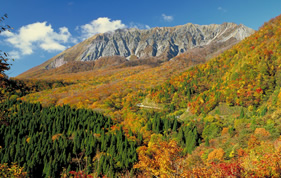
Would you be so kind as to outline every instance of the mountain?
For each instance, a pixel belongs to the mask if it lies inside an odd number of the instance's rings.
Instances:
[[[169,114],[173,113],[178,115],[183,119],[189,114],[207,114],[220,107],[222,103],[232,107],[244,107],[251,111],[258,112],[270,110],[274,113],[274,109],[278,108],[278,102],[280,104],[281,92],[280,94],[281,80],[281,60],[280,56],[281,50],[280,46],[281,42],[280,38],[281,32],[280,28],[281,16],[279,16],[266,23],[255,33],[221,54],[205,63],[193,67],[177,76],[171,78],[167,81],[149,92],[148,96],[148,100],[152,101],[158,105],[162,105],[163,108],[168,108]]]
[[[223,49],[227,49],[237,42],[254,33],[254,30],[243,25],[239,25],[232,23],[224,23],[220,25],[215,24],[207,25],[198,25],[189,23],[184,25],[173,27],[160,27],[144,30],[134,28],[130,29],[121,29],[114,31],[96,35],[66,50],[40,65],[18,76],[20,78],[27,78],[34,77],[40,73],[44,72],[51,69],[57,68],[67,63],[75,61],[95,61],[104,57],[117,56],[123,57],[123,61],[142,59],[152,57],[156,57],[161,61],[166,61],[178,55],[189,51],[196,48],[204,48],[212,46],[219,46]]]
[[[239,41],[253,33],[253,30],[242,25],[238,25],[231,23],[225,23],[221,25],[197,25],[189,23],[185,25],[174,27],[153,28],[148,30],[130,29],[119,29],[112,33],[106,33],[96,36],[92,39],[91,43],[83,53],[76,60],[86,61],[95,60],[101,57],[118,55],[123,56],[129,59],[133,56],[140,58],[162,56],[167,59],[171,59],[177,55],[195,47],[207,45],[213,42],[223,42],[228,40],[233,37]]]
[[[158,64],[157,57],[129,61],[123,56],[103,57],[95,61],[74,61],[53,69],[37,70],[37,79],[28,79],[24,80],[12,79],[6,81],[12,83],[1,88],[1,93],[7,93],[7,100],[0,102],[0,124],[0,157],[4,171],[15,170],[17,165],[9,164],[15,162],[31,177],[51,177],[85,175],[96,177],[108,176],[113,177],[154,177],[281,177],[281,41],[281,15],[265,23],[257,32],[230,47],[225,44],[212,42],[208,45],[192,48],[168,61]],[[115,62],[108,68],[104,67],[113,61]],[[228,41],[230,45],[233,38]],[[8,164],[11,168],[5,168]]]

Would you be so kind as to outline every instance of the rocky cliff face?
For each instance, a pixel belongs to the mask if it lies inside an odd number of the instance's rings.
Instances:
[[[92,42],[84,53],[80,57],[82,61],[95,60],[101,57],[118,55],[130,58],[130,56],[136,56],[139,58],[164,55],[168,59],[195,47],[207,45],[214,41],[219,42],[223,42],[229,40],[230,38],[234,38],[239,41],[253,33],[253,30],[243,25],[238,25],[231,23],[225,23],[221,25],[195,25],[190,23],[185,25],[174,27],[164,27],[158,28],[158,27],[147,30],[130,29],[118,30],[114,32],[102,34],[98,35]]]
[[[243,25],[239,25],[232,23],[226,23],[219,25],[215,24],[209,25],[198,25],[189,23],[184,25],[173,27],[158,27],[146,30],[132,29],[121,29],[111,32],[96,35],[86,40],[63,52],[57,56],[51,59],[45,67],[47,69],[58,67],[70,61],[90,61],[99,59],[100,57],[111,56],[116,56],[116,55],[125,57],[129,60],[131,59],[151,57],[162,57],[164,61],[173,58],[179,54],[187,51],[187,50],[216,43],[222,43],[231,39],[237,42],[254,33],[254,30]]]

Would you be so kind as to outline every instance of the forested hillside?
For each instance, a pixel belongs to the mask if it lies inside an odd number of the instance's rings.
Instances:
[[[268,99],[275,89],[280,87],[280,77],[281,73],[280,66],[281,61],[280,54],[280,34],[279,21],[280,17],[277,17],[264,25],[257,33],[247,38],[242,42],[207,63],[195,67],[171,79],[163,85],[155,89],[151,90],[150,95],[157,103],[168,103],[173,110],[178,110],[182,108],[186,108],[186,105],[180,104],[182,101],[189,106],[191,112],[197,114],[210,112],[220,102],[224,102],[230,105],[234,105],[255,108]],[[175,101],[174,97],[178,100]]]
[[[191,53],[182,54],[170,61],[154,65],[143,64],[100,69],[74,73],[67,72],[58,76],[51,73],[36,80],[6,80],[12,84],[1,88],[6,97],[0,104],[2,111],[0,123],[0,155],[2,167],[12,167],[12,161],[31,177],[59,177],[76,176],[80,174],[84,176],[131,177],[252,177],[281,177],[281,68],[281,15],[263,25],[256,33],[210,60]],[[27,92],[21,92],[24,85]],[[196,57],[203,60],[194,62]]]
[[[136,149],[137,145],[136,138],[131,132],[130,139],[126,137],[121,127],[113,130],[112,126],[116,126],[111,119],[90,110],[79,110],[71,109],[69,106],[44,108],[39,104],[20,103],[14,100],[1,103],[1,108],[8,111],[9,115],[9,119],[5,120],[5,124],[1,124],[0,131],[0,141],[2,149],[0,155],[1,161],[5,163],[17,162],[21,167],[22,165],[31,177],[58,177],[65,168],[68,174],[71,170],[75,171],[84,168],[87,174],[96,170],[96,175],[106,175],[114,176],[114,173],[121,170],[125,171],[130,169],[137,160]],[[98,159],[92,163],[93,158]],[[138,140],[140,145],[141,140]],[[141,135],[137,137],[141,138]]]

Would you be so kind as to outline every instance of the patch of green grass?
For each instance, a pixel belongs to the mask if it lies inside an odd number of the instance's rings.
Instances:
[[[228,104],[224,103],[220,103],[219,105],[210,112],[208,113],[211,115],[217,115],[215,114],[222,116],[226,116],[235,115],[240,116],[241,110],[242,109],[244,110],[244,114],[247,114],[247,112],[245,108],[241,106],[229,106]]]

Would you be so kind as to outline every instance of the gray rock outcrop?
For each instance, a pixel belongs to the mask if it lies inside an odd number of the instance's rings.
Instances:
[[[247,37],[255,32],[254,30],[243,25],[239,25],[232,23],[224,23],[220,25],[216,24],[206,25],[198,25],[189,23],[184,25],[173,27],[158,27],[145,30],[135,29],[137,28],[127,29],[121,29],[114,31],[96,35],[86,40],[88,43],[81,42],[82,47],[74,46],[73,49],[69,49],[70,53],[74,53],[73,50],[83,50],[79,52],[75,52],[76,55],[63,55],[68,53],[68,51],[64,52],[52,61],[46,68],[55,68],[66,63],[66,61],[87,61],[96,60],[101,57],[118,55],[125,57],[129,60],[133,56],[138,58],[142,58],[160,56],[165,60],[168,60],[188,50],[196,47],[208,45],[213,43],[224,42],[233,38],[239,41]],[[64,56],[68,56],[68,58],[64,60]]]

